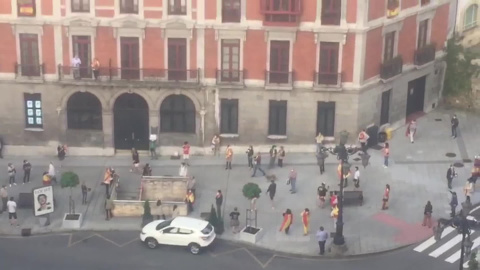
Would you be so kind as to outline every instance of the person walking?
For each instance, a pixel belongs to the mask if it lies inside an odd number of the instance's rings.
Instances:
[[[157,144],[157,135],[153,134],[150,136],[149,149],[150,153],[150,157],[153,161],[154,160],[158,159],[157,152],[156,154]]]
[[[328,238],[328,233],[326,232],[325,231],[323,226],[321,226],[317,232],[316,235],[316,239],[319,245],[319,250],[320,248],[319,255],[324,255],[325,251],[325,245]]]
[[[317,189],[317,193],[318,197],[319,205],[321,208],[324,208],[325,203],[326,199],[325,200],[328,190],[328,188],[324,182],[322,182],[322,183]]]
[[[257,152],[257,154],[254,159],[254,168],[253,173],[251,177],[255,177],[257,170],[258,170],[263,173],[263,177],[264,176],[266,175],[265,171],[261,168],[261,153],[259,152]]]
[[[92,70],[93,74],[95,80],[98,80],[99,76],[100,63],[98,59],[98,58],[95,57],[92,62],[91,65]]]
[[[414,120],[412,120],[408,125],[406,131],[406,136],[409,137],[411,143],[413,144],[414,142],[414,137],[416,133],[417,129],[417,122]]]
[[[2,185],[2,188],[0,190],[0,196],[2,203],[2,207],[0,213],[6,212],[7,210],[8,197],[8,193],[5,185]]]
[[[189,213],[193,212],[194,210],[193,205],[195,201],[195,197],[192,191],[193,190],[188,190],[186,196],[185,200],[187,204],[188,212]]]
[[[235,207],[233,211],[229,214],[230,218],[230,225],[232,229],[233,234],[235,234],[239,232],[238,228],[239,228],[240,223],[239,222],[239,218],[240,214],[237,207]]]
[[[230,145],[227,145],[226,154],[226,166],[225,170],[231,170],[232,168],[233,152],[233,150]]]
[[[66,153],[66,146],[64,145],[58,145],[57,148],[57,156],[60,161],[63,161],[65,159]]]
[[[383,148],[384,164],[384,168],[388,168],[389,164],[389,159],[390,151],[389,144],[390,143],[386,142],[384,148]]]
[[[152,169],[149,164],[150,163],[146,163],[143,169],[142,176],[152,176]]]
[[[85,205],[87,204],[87,197],[88,189],[85,183],[85,181],[83,181],[81,185],[82,199],[82,204]]]
[[[220,142],[220,136],[217,134],[215,134],[212,139],[211,143],[211,147],[213,155],[216,156],[219,154]]]
[[[465,217],[466,216],[470,213],[473,208],[473,206],[471,202],[470,196],[467,196],[465,201],[462,203],[461,204],[462,209],[462,213],[465,213]]]
[[[274,199],[276,192],[276,184],[274,180],[272,180],[266,192],[269,195],[271,203],[272,209],[274,209]]]
[[[319,132],[317,136],[316,138],[315,136],[316,146],[316,153],[320,153],[323,147],[323,144],[324,136]]]
[[[56,185],[57,182],[56,177],[56,170],[53,164],[53,162],[50,162],[48,169],[48,173],[47,174],[49,178],[51,184],[53,181]]]
[[[137,172],[138,174],[139,170],[140,162],[139,158],[139,154],[137,150],[138,149],[132,148],[132,165],[133,165],[131,170],[129,171],[132,172]]]
[[[23,180],[23,184],[31,182],[30,181],[30,175],[32,166],[31,165],[27,160],[24,160],[23,163],[23,169],[24,173]]]
[[[367,153],[359,153],[359,155],[361,158],[361,162],[364,169],[368,166],[370,157],[372,157]]]
[[[290,183],[291,187],[290,191],[292,195],[293,194],[296,193],[296,189],[297,173],[295,170],[295,169],[292,168],[289,174],[288,182]]]
[[[431,228],[432,226],[432,216],[433,208],[430,201],[429,200],[425,206],[424,211],[424,218],[422,224],[422,226],[428,226],[428,228]]]
[[[217,212],[217,216],[219,219],[222,215],[221,214],[221,208],[223,201],[223,195],[221,191],[222,190],[218,190],[215,199]]]
[[[9,178],[9,184],[11,188],[12,184],[15,185],[16,185],[15,178],[16,174],[16,170],[13,164],[12,163],[8,163],[7,168],[7,170]]]
[[[183,177],[187,177],[188,175],[188,168],[186,163],[184,162],[182,162],[179,169],[179,176]]]
[[[330,215],[333,220],[334,225],[334,229],[336,229],[337,225],[337,221],[339,212],[338,206],[335,204],[332,208],[332,210],[330,214]]]
[[[452,186],[453,178],[457,176],[457,174],[453,165],[452,163],[447,171],[446,177],[447,179],[447,184],[449,189],[452,189]]]
[[[10,197],[10,199],[7,203],[7,207],[9,215],[9,218],[11,226],[14,226],[19,227],[19,225],[17,222],[17,215],[16,211],[17,209],[17,205],[15,201],[14,202],[14,197]]]
[[[353,177],[354,187],[355,189],[359,189],[360,187],[360,173],[359,168],[357,165],[355,168],[354,179]]]
[[[185,141],[182,147],[183,155],[183,162],[185,162],[188,166],[189,164],[190,152],[190,148],[191,148],[188,142],[189,141]]]
[[[113,205],[113,201],[109,195],[106,197],[105,206],[106,219],[107,221],[109,220],[113,217],[112,214]]]
[[[456,208],[458,205],[458,200],[456,192],[454,192],[450,191],[450,192],[452,196],[449,204],[450,204],[451,209],[451,213],[450,215],[452,218],[455,217],[456,213]]]
[[[304,211],[302,211],[301,215],[303,227],[304,232],[304,236],[308,235],[309,231],[310,219],[310,212],[308,208],[305,208]]]
[[[454,140],[457,136],[457,130],[459,123],[459,121],[455,113],[451,119],[451,131],[452,135],[451,135]]]
[[[333,191],[333,195],[331,191],[330,193],[330,203],[331,207],[333,207],[337,206],[338,202],[338,191]]]
[[[285,146],[280,146],[280,148],[278,154],[278,166],[281,168],[283,168],[283,163],[286,153],[284,147]]]
[[[282,223],[279,231],[282,232],[284,231],[286,235],[287,234],[288,235],[291,224],[292,226],[293,221],[293,217],[292,212],[290,209],[286,209],[286,211],[282,214],[283,216],[283,221]]]
[[[388,205],[389,198],[390,188],[389,184],[386,184],[386,185],[383,196],[382,201],[382,210],[387,210],[389,208]]]
[[[358,136],[358,140],[360,143],[362,152],[366,153],[367,152],[367,148],[369,136],[364,128],[359,134]]]
[[[247,156],[248,166],[250,170],[254,168],[253,161],[254,152],[253,147],[254,146],[250,145],[247,150],[246,152]]]
[[[321,152],[316,153],[317,163],[319,167],[320,172],[321,176],[325,171],[325,160],[328,156],[328,154],[323,151],[319,151]]]
[[[278,151],[277,153],[276,145],[272,145],[272,146],[269,152],[270,158],[269,167],[267,168],[271,169],[274,168],[276,159],[277,157]]]

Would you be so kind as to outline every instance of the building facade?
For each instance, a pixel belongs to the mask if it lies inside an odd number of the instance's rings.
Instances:
[[[442,59],[446,39],[451,0],[107,0],[0,0],[0,85],[3,94],[0,103],[0,133],[10,153],[49,152],[60,142],[69,145],[71,153],[109,155],[120,149],[136,148],[147,149],[149,134],[158,134],[160,146],[181,145],[185,140],[198,147],[209,147],[212,136],[218,132],[226,143],[264,145],[275,144],[292,145],[311,144],[318,132],[332,138],[344,129],[354,134],[367,126],[400,123],[409,115],[434,108],[441,94],[445,66]]]
[[[465,47],[471,47],[476,46],[480,44],[480,30],[479,26],[480,20],[480,12],[479,14],[480,1],[476,0],[458,0],[457,5],[456,14],[455,31],[459,41]]]

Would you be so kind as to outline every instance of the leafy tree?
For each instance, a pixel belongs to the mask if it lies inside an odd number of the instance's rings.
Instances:
[[[246,198],[250,200],[254,198],[258,198],[262,192],[258,184],[254,183],[248,183],[246,184],[245,184],[242,190],[243,194]]]
[[[471,270],[478,270],[479,268],[479,264],[476,258],[477,252],[475,251],[471,253],[469,262],[468,263],[468,269]]]
[[[73,172],[66,172],[62,174],[60,183],[62,188],[70,188],[69,203],[69,213],[71,214],[75,214],[75,203],[72,197],[73,192],[73,188],[79,185],[79,178],[77,174]]]
[[[447,52],[445,60],[447,65],[444,84],[444,92],[446,96],[455,96],[467,94],[470,94],[472,90],[471,81],[472,77],[478,75],[479,70],[479,66],[472,63],[472,60],[477,59],[478,54],[470,50],[466,49],[461,45],[456,42],[456,38],[454,37],[447,41]]]
[[[222,234],[224,231],[224,223],[222,217],[218,216],[217,215],[215,207],[214,207],[212,203],[210,214],[208,218],[208,222],[214,227],[216,233],[218,234]]]

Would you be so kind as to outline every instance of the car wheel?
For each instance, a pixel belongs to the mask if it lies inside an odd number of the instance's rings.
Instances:
[[[191,254],[196,255],[200,253],[200,247],[199,245],[195,243],[190,243],[188,247]]]
[[[153,238],[150,237],[146,239],[145,242],[148,248],[149,247],[150,249],[154,249],[158,246],[158,242]]]

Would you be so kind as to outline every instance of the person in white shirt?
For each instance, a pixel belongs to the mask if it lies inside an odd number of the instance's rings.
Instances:
[[[179,176],[186,177],[187,177],[188,173],[188,171],[187,164],[184,162],[182,162],[179,170]]]
[[[9,215],[9,218],[11,226],[19,226],[17,223],[17,217],[16,213],[17,205],[15,201],[14,202],[14,197],[10,197],[10,199],[7,204],[8,211]]]
[[[356,189],[360,187],[360,174],[358,166],[356,166],[355,169],[354,177],[353,182],[354,180],[354,186]]]
[[[77,54],[76,54],[72,60],[72,67],[73,75],[75,79],[79,79],[80,77],[80,69],[81,61]]]
[[[51,180],[56,183],[56,175],[55,168],[52,162],[50,162],[48,170],[48,175],[49,175]]]

